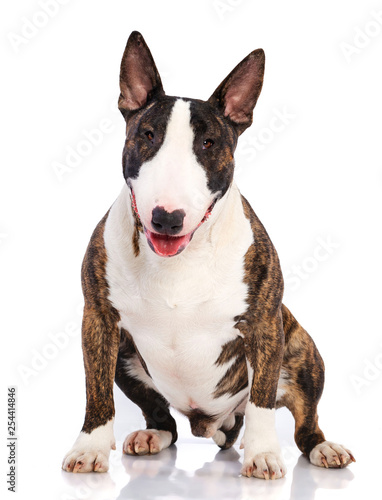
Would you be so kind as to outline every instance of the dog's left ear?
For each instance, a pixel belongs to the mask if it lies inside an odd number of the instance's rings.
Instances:
[[[244,60],[240,62],[228,76],[223,81],[208,100],[209,103],[220,108],[224,115],[232,121],[240,135],[252,122],[253,111],[262,88],[265,63],[265,55],[263,49],[257,49],[249,54]]]
[[[121,93],[118,102],[118,106],[123,115],[130,111],[134,111],[146,105],[152,97],[164,94],[163,88],[160,76],[150,51],[142,35],[138,31],[133,31],[129,38],[121,61],[120,78],[120,89]]]

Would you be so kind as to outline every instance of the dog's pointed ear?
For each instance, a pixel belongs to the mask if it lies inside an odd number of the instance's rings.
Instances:
[[[240,62],[219,86],[208,100],[209,103],[220,108],[224,115],[231,120],[240,134],[252,123],[252,116],[254,108],[261,91],[263,81],[265,62],[265,55],[263,49],[257,49],[249,54],[245,59]]]
[[[160,77],[151,53],[147,45],[142,36],[138,31],[133,31],[129,38],[121,61],[120,78],[120,89],[121,93],[118,102],[118,106],[122,114],[139,109],[147,103],[153,97],[164,93]]]

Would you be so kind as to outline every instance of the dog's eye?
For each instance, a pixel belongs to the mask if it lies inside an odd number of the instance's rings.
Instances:
[[[151,131],[147,131],[146,130],[145,135],[149,141],[153,144],[154,142],[154,133]]]
[[[214,143],[215,142],[211,139],[205,139],[203,142],[203,149],[208,149],[212,147]]]

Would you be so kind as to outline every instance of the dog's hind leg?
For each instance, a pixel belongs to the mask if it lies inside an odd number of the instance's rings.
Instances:
[[[128,398],[140,407],[145,418],[147,426],[146,430],[139,430],[127,435],[123,445],[123,450],[126,454],[135,455],[155,454],[168,447],[177,440],[176,423],[169,410],[169,404],[166,400],[156,389],[148,372],[144,361],[141,357],[130,335],[122,328],[121,335],[121,342],[117,362],[115,378],[115,382]]]
[[[318,424],[317,406],[323,391],[324,383],[324,363],[313,341],[306,331],[301,327],[287,308],[283,306],[283,320],[285,336],[285,350],[279,386],[280,397],[278,401],[278,406],[287,406],[295,418],[295,440],[298,447],[301,451],[314,465],[322,467],[345,467],[354,460],[352,453],[341,445],[326,441],[323,433]]]
[[[228,425],[224,423],[220,430],[219,428],[213,437],[213,439],[218,446],[223,450],[230,449],[236,441],[242,427],[244,418],[243,415],[232,415],[234,422],[233,426]]]

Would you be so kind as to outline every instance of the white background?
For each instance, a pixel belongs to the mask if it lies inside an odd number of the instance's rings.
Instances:
[[[100,1],[82,0],[51,3],[50,16],[41,14],[43,1],[21,1],[1,4],[1,123],[0,242],[2,362],[0,480],[1,496],[6,490],[6,414],[7,386],[18,387],[18,498],[80,499],[149,498],[194,498],[247,499],[263,494],[263,498],[350,499],[378,495],[381,436],[382,336],[380,322],[381,296],[381,102],[382,2],[326,0],[320,2],[227,0],[215,1]],[[168,94],[205,99],[242,58],[259,46],[266,52],[266,76],[251,128],[243,134],[237,156],[237,183],[266,227],[278,251],[286,279],[285,302],[315,340],[326,362],[326,386],[320,408],[320,422],[328,438],[350,446],[358,461],[347,470],[327,471],[312,467],[300,455],[293,441],[293,419],[285,409],[277,414],[279,433],[289,471],[285,479],[272,483],[238,477],[243,453],[236,448],[222,455],[211,441],[192,438],[187,421],[178,415],[180,438],[176,447],[152,458],[121,458],[121,443],[127,433],[143,425],[139,410],[117,393],[116,449],[108,475],[71,475],[60,470],[61,460],[79,432],[84,418],[85,389],[80,340],[81,303],[80,266],[91,232],[117,196],[122,185],[121,160],[125,126],[117,109],[119,64],[130,31],[140,30],[152,51]],[[53,165],[64,164],[70,147],[88,153],[77,158],[78,165],[59,177]],[[98,129],[104,129],[98,145],[84,145],[86,131]],[[373,11],[381,13],[379,23],[373,18]]]

